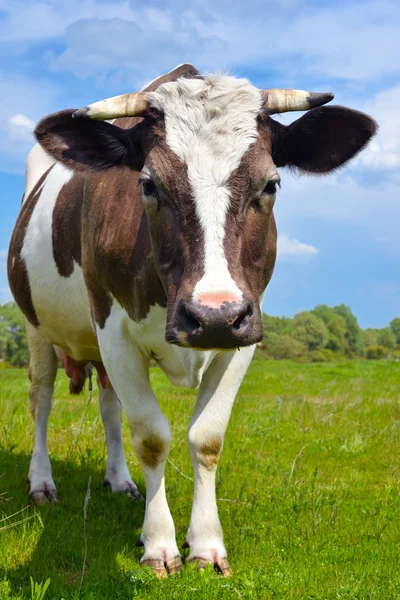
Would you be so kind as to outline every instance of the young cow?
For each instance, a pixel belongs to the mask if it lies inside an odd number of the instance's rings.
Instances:
[[[279,179],[278,168],[286,166],[317,174],[332,172],[354,156],[374,134],[377,126],[369,116],[340,106],[320,107],[334,96],[289,90],[258,90],[245,80],[218,74],[202,77],[188,64],[152,82],[144,92],[105,100],[78,111],[67,110],[45,117],[34,131],[39,142],[28,159],[25,200],[12,237],[8,264],[10,285],[15,298],[26,317],[31,356],[31,403],[35,426],[35,443],[29,474],[32,498],[39,503],[58,499],[47,450],[47,428],[57,364],[54,345],[62,349],[67,373],[78,388],[88,361],[99,370],[100,404],[108,448],[106,479],[113,490],[138,494],[125,461],[121,438],[121,404],[129,421],[134,448],[146,480],[146,513],[141,537],[144,547],[142,562],[161,576],[180,569],[181,562],[164,487],[164,468],[170,444],[170,429],[149,384],[149,360],[154,359],[174,384],[200,388],[188,435],[195,478],[193,508],[187,536],[191,562],[212,563],[227,575],[229,571],[215,496],[215,473],[234,399],[262,333],[260,301],[274,269],[277,237],[273,209]],[[287,127],[270,118],[274,112],[312,109]]]

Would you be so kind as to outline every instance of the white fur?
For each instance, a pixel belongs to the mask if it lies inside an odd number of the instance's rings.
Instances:
[[[122,410],[116,394],[111,384],[104,390],[98,381],[100,408],[107,444],[107,463],[105,481],[109,483],[113,492],[127,492],[136,495],[137,491],[137,487],[132,480],[126,461],[123,447],[121,427],[122,423]]]
[[[144,436],[159,436],[169,448],[170,437],[169,426],[150,387],[148,365],[150,358],[154,358],[172,381],[181,385],[197,386],[201,383],[196,407],[189,429],[189,445],[195,476],[194,499],[188,537],[191,558],[203,558],[212,562],[226,556],[216,502],[215,487],[215,467],[207,470],[202,463],[201,448],[208,439],[223,439],[235,397],[254,352],[254,346],[231,352],[199,351],[172,346],[163,341],[166,311],[159,307],[152,307],[146,319],[140,323],[132,322],[122,307],[114,299],[110,315],[103,329],[97,329],[102,358],[110,378],[130,423],[135,450],[140,456],[140,445]],[[164,473],[166,455],[155,468],[150,468],[142,463],[146,481],[146,507],[145,520],[141,537],[145,545],[144,559],[173,558],[178,554],[173,523],[165,496]]]
[[[215,489],[216,464],[210,468],[206,468],[203,461],[202,448],[207,441],[219,439],[222,443],[236,395],[254,353],[255,345],[227,353],[220,354],[212,364],[203,377],[194,413],[191,420],[188,434],[189,446],[195,477],[194,495],[191,518],[187,538],[190,548],[190,554],[189,559],[202,558],[212,563],[226,556],[226,551],[223,541],[222,529],[219,521]]]
[[[30,353],[31,386],[29,391],[32,416],[35,424],[34,446],[29,470],[30,492],[39,504],[48,502],[48,494],[56,494],[56,490],[52,475],[47,442],[47,430],[48,420],[51,410],[52,397],[57,369],[57,358],[52,345],[46,341],[37,329],[26,321],[26,327]]]
[[[97,328],[97,333],[104,365],[128,419],[131,428],[133,445],[139,461],[144,440],[160,439],[165,447],[165,453],[159,457],[159,461],[151,468],[145,462],[141,461],[146,483],[146,507],[145,518],[141,536],[145,549],[142,560],[150,559],[167,560],[180,556],[176,543],[174,524],[170,513],[165,494],[164,472],[166,459],[170,443],[170,434],[169,425],[159,406],[150,385],[148,369],[149,353],[150,348],[147,344],[145,324],[142,329],[139,324],[133,324],[115,299],[110,314],[103,329]],[[144,336],[140,341],[141,328]]]
[[[91,320],[88,296],[81,268],[78,264],[74,264],[74,270],[71,276],[67,278],[60,276],[53,256],[52,227],[53,210],[60,190],[73,177],[73,172],[58,162],[50,172],[45,181],[38,201],[35,207],[27,229],[21,253],[26,265],[31,289],[32,298],[40,325],[40,330],[46,339],[59,346],[75,359],[101,360]]]
[[[243,157],[251,144],[255,142],[258,136],[256,119],[261,107],[261,96],[259,91],[246,80],[222,75],[212,75],[203,79],[180,79],[176,82],[163,84],[152,95],[152,104],[165,112],[166,136],[167,144],[187,167],[189,180],[195,200],[197,215],[203,230],[205,243],[204,275],[196,284],[193,295],[193,300],[199,300],[203,294],[214,292],[224,292],[236,295],[239,301],[244,295],[230,275],[224,249],[224,242],[227,213],[230,205],[229,179],[233,172],[238,168]]]
[[[25,182],[24,201],[26,200],[39,179],[56,161],[48,154],[44,150],[39,144],[36,144],[31,150],[26,161],[25,176]]]

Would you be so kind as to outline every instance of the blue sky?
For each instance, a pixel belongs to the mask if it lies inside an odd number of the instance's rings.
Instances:
[[[0,207],[0,303],[11,299],[5,269],[6,249],[21,201],[25,157],[33,143],[31,132],[36,121],[45,114],[68,107],[79,107],[101,98],[138,89],[149,80],[183,62],[190,62],[203,71],[225,70],[248,78],[259,87],[291,87],[336,93],[334,102],[368,112],[380,123],[379,134],[367,150],[340,172],[325,178],[295,177],[282,169],[282,188],[275,203],[279,235],[279,260],[263,306],[269,314],[291,315],[320,303],[332,305],[343,302],[351,306],[363,327],[381,327],[400,314],[400,234],[400,63],[399,59],[400,7],[398,0],[324,1],[300,0],[203,0],[199,2],[150,0],[143,2],[88,0],[32,0],[0,0]],[[286,123],[301,115],[289,114],[281,118]]]

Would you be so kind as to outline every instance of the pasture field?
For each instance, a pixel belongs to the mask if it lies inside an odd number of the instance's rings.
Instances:
[[[142,549],[136,548],[144,513],[144,502],[130,503],[126,496],[116,496],[101,486],[105,468],[105,445],[96,391],[88,404],[88,391],[80,397],[69,397],[67,377],[60,370],[49,433],[54,478],[62,501],[58,504],[37,509],[28,501],[26,480],[32,444],[33,428],[28,406],[27,370],[0,370],[0,600],[32,600],[30,577],[36,582],[52,579],[44,600],[130,600],[135,598],[178,599],[264,598],[269,599],[400,599],[400,363],[367,361],[302,365],[286,361],[270,362],[256,356],[245,379],[234,408],[218,470],[217,500],[234,577],[225,580],[210,569],[199,573],[187,565],[181,575],[160,581],[138,566]],[[172,427],[173,442],[166,472],[167,495],[176,526],[178,545],[182,546],[189,521],[192,495],[191,467],[186,441],[186,431],[194,404],[195,392],[172,387],[159,369],[152,369],[152,383]],[[124,422],[127,458],[134,478],[144,494],[143,477],[130,444],[128,426]],[[79,594],[85,552],[83,507],[90,477],[91,495],[87,505],[86,532],[87,556],[82,586]]]

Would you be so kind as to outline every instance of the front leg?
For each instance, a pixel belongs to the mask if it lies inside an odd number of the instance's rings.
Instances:
[[[231,575],[224,544],[222,530],[218,515],[216,499],[215,484],[217,463],[222,449],[223,441],[235,397],[252,358],[255,346],[219,355],[211,365],[203,377],[194,413],[189,428],[188,436],[189,448],[195,476],[194,495],[191,518],[186,542],[190,549],[189,561],[197,563],[201,567],[211,563],[226,576]]]
[[[167,570],[171,573],[180,570],[181,564],[179,552],[176,544],[174,523],[166,500],[164,474],[166,459],[169,451],[171,435],[169,425],[150,386],[148,361],[139,350],[134,342],[127,334],[123,322],[115,322],[111,315],[104,329],[98,329],[98,335],[103,362],[111,382],[127,416],[131,431],[134,450],[143,470],[146,484],[146,500],[145,517],[141,537],[144,548],[141,564],[149,567],[160,577],[166,576]]]

